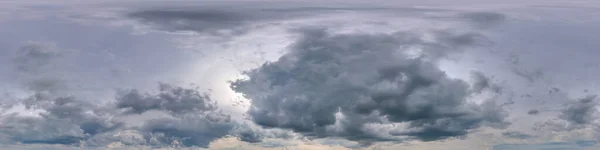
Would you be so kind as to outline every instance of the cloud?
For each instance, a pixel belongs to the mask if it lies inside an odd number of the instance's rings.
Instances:
[[[22,72],[27,73],[31,73],[33,74],[38,73],[43,70],[45,71],[48,69],[49,63],[53,61],[62,54],[60,51],[56,49],[54,45],[50,43],[40,43],[30,42],[20,47],[16,57],[12,58],[15,65],[16,70]]]
[[[145,122],[137,131],[144,136],[146,143],[152,146],[159,147],[181,146],[186,147],[207,147],[209,143],[220,138],[234,134],[230,131],[235,127],[235,123],[230,121],[230,116],[219,111],[215,102],[211,100],[208,96],[199,92],[197,88],[187,88],[174,86],[164,83],[159,85],[159,92],[155,94],[142,94],[136,90],[125,91],[117,96],[115,107],[121,109],[125,109],[125,114],[140,114],[151,110],[160,111],[171,114],[174,118],[164,118],[152,119]]]
[[[290,46],[289,52],[281,57],[277,61],[265,63],[260,67],[247,72],[248,79],[233,81],[232,88],[252,101],[252,105],[248,113],[256,124],[269,128],[289,129],[310,137],[339,137],[356,141],[374,141],[399,140],[399,136],[429,141],[464,135],[470,130],[485,124],[497,127],[504,127],[508,124],[503,119],[507,116],[495,103],[490,101],[480,104],[467,102],[469,85],[464,81],[450,78],[435,65],[436,61],[447,54],[458,51],[464,47],[477,45],[481,38],[479,34],[442,31],[433,33],[435,42],[423,41],[418,33],[400,32],[389,34],[365,34],[361,33],[333,34],[321,29],[304,29],[295,31],[301,33],[302,37]],[[422,55],[415,57],[406,54],[406,47],[424,45]],[[407,126],[401,130],[385,127],[385,126],[402,123]]]
[[[141,114],[150,110],[160,110],[175,115],[201,111],[213,111],[217,109],[216,102],[211,100],[207,94],[203,94],[198,91],[198,89],[188,89],[181,87],[177,87],[167,84],[159,84],[159,92],[155,95],[147,94],[143,94],[136,90],[121,91],[119,95],[116,98],[116,107],[126,109],[127,113]]]
[[[162,30],[171,31],[194,31],[198,32],[211,31],[213,32],[220,29],[231,29],[245,25],[246,21],[253,19],[256,17],[251,15],[232,11],[216,10],[141,10],[143,11],[130,12],[127,16],[155,26]]]
[[[202,117],[193,116],[174,119],[158,119],[147,121],[140,130],[144,135],[149,145],[161,147],[180,146],[190,147],[192,146],[207,147],[209,143],[213,141],[228,135],[233,126],[226,121],[217,121]]]
[[[539,110],[535,109],[531,109],[533,110],[530,110],[526,113],[530,115],[535,115],[539,114]]]
[[[34,144],[38,143],[45,144],[67,144],[69,145],[78,143],[86,137],[81,130],[74,124],[68,122],[64,122],[59,120],[46,120],[38,118],[28,117],[19,117],[13,116],[2,119],[3,126],[0,129],[2,136],[2,141],[5,143],[15,143]]]
[[[52,43],[30,42],[21,46],[14,57],[12,58],[13,62],[14,72],[28,90],[39,92],[56,92],[67,88],[66,83],[60,74],[62,74],[58,71],[62,69],[60,62],[62,57],[68,54],[68,51],[59,49]]]
[[[513,68],[511,71],[518,76],[519,76],[525,79],[530,83],[532,83],[536,81],[544,78],[544,74],[543,70],[539,69],[538,69],[534,71],[529,71],[516,68]]]
[[[598,102],[594,99],[598,96],[596,95],[589,95],[576,101],[569,104],[562,110],[560,115],[559,116],[560,119],[563,119],[574,125],[584,125],[589,124],[597,118],[598,112],[599,111],[595,108],[598,104]]]
[[[553,131],[559,133],[567,132],[565,133],[575,132],[575,130],[584,130],[592,128],[595,129],[598,127],[597,120],[598,110],[595,108],[598,104],[596,97],[598,95],[589,95],[582,98],[577,99],[567,103],[564,108],[561,109],[557,117],[544,122],[535,124],[534,130],[547,131]],[[581,134],[576,136],[582,136]]]
[[[157,147],[183,146],[188,147],[207,147],[208,143],[228,135],[235,125],[230,119],[229,115],[224,114],[218,109],[215,101],[211,100],[208,94],[200,92],[196,87],[182,87],[164,83],[159,84],[157,93],[140,92],[136,89],[118,91],[113,102],[106,102],[98,103],[77,97],[78,89],[71,90],[68,85],[72,78],[60,78],[59,74],[55,74],[64,64],[59,63],[65,53],[57,48],[37,43],[31,43],[23,46],[14,58],[14,65],[18,74],[27,75],[23,80],[24,88],[22,89],[28,96],[21,98],[14,98],[20,103],[9,106],[7,108],[23,106],[25,111],[32,111],[41,112],[31,116],[23,116],[17,112],[10,114],[4,114],[0,120],[0,142],[4,143],[41,144],[58,144],[74,146],[104,147],[116,142],[126,145],[151,145]],[[149,111],[161,111],[171,115],[171,118],[155,118],[145,121],[141,127],[129,126],[113,118],[145,113]],[[134,136],[121,136],[120,134],[130,130]]]
[[[241,141],[252,143],[260,143],[264,142],[264,139],[276,139],[289,140],[298,138],[298,136],[292,132],[284,130],[278,129],[265,129],[253,124],[247,123],[241,123],[236,126],[232,132],[237,139]]]
[[[599,146],[595,143],[597,142],[585,141],[577,141],[575,142],[553,142],[534,144],[506,144],[494,145],[492,149],[495,150],[509,150],[520,149],[537,150],[558,149],[578,149],[576,150],[585,149],[595,149]]]
[[[502,135],[505,137],[517,139],[522,139],[520,140],[533,138],[536,137],[528,134],[527,134],[516,131],[507,131],[502,133]]]
[[[16,113],[9,114],[0,120],[3,125],[0,129],[3,142],[13,143],[14,142],[30,144],[34,143],[57,144],[64,144],[75,145],[97,134],[113,131],[121,126],[121,124],[112,120],[111,111],[107,111],[104,107],[81,100],[67,94],[59,93],[56,91],[67,91],[67,83],[59,78],[53,73],[59,66],[58,59],[63,55],[65,51],[61,51],[49,44],[29,43],[20,48],[17,54],[13,59],[17,73],[24,76],[23,79],[26,89],[24,91],[32,93],[24,98],[17,98],[26,109],[25,111],[42,110],[37,116],[23,116]],[[15,107],[18,105],[13,105],[10,107]]]
[[[152,98],[133,99],[137,103],[125,105],[94,105],[82,100],[78,100],[73,97],[56,97],[52,95],[33,95],[22,102],[27,108],[43,110],[39,117],[19,116],[15,114],[2,118],[0,130],[1,139],[5,142],[12,143],[16,142],[27,144],[50,144],[85,145],[94,147],[107,145],[116,142],[131,145],[149,145],[157,147],[165,147],[178,146],[190,147],[197,146],[206,148],[211,141],[230,135],[235,123],[231,122],[229,116],[218,111],[214,103],[207,101],[194,89],[188,89],[165,84],[161,84],[160,92]],[[137,108],[138,112],[154,110],[166,112],[172,114],[174,118],[161,118],[148,120],[140,127],[125,127],[124,123],[115,121],[113,117],[131,114],[132,111],[119,111],[120,108]],[[115,135],[127,130],[133,130],[144,138],[133,139]],[[119,104],[132,99],[130,95],[119,98]],[[158,105],[143,105],[163,100],[163,103],[155,103]],[[146,97],[152,97],[149,93]],[[143,106],[135,106],[139,103]],[[127,107],[116,107],[118,106],[129,106]],[[164,104],[166,102],[171,104]]]
[[[483,73],[474,71],[472,72],[471,73],[471,78],[472,78],[474,82],[472,86],[472,88],[473,92],[478,93],[480,93],[485,89],[491,86],[490,84],[491,84],[489,80]]]
[[[274,2],[263,3],[269,7],[260,6],[260,2],[252,2],[253,6],[246,5],[242,6],[237,5],[227,6],[206,4],[206,6],[190,8],[185,6],[176,8],[168,7],[133,10],[123,15],[125,18],[134,20],[158,30],[171,32],[184,31],[191,31],[204,34],[223,36],[237,36],[245,34],[251,30],[271,25],[279,25],[291,20],[300,19],[316,18],[329,15],[341,15],[351,13],[380,14],[391,14],[395,16],[399,15],[413,17],[423,17],[429,12],[453,12],[455,11],[438,8],[397,7],[372,7],[350,6],[331,7],[323,6],[317,6],[313,4],[306,6],[299,5],[295,6],[286,6],[289,4]],[[459,16],[460,19],[465,19],[469,22],[474,22],[478,24],[483,24],[482,19],[486,17],[484,11],[480,16],[479,13],[469,13]],[[503,20],[494,20],[493,15],[489,21],[501,22]]]
[[[189,8],[182,7],[176,8],[164,8],[141,10],[137,10],[127,13],[125,16],[151,26],[157,29],[171,32],[180,31],[193,31],[199,33],[206,33],[216,35],[240,35],[246,33],[251,27],[257,23],[265,22],[282,19],[290,19],[305,16],[315,15],[314,10],[330,11],[335,10],[342,10],[345,8],[288,8],[276,9],[266,8],[262,9],[256,6],[252,7],[238,7],[232,10],[230,7],[212,6],[213,7]]]
[[[111,116],[100,107],[77,100],[72,97],[67,97],[45,98],[35,97],[29,100],[34,102],[30,102],[28,107],[44,110],[39,117],[23,116],[19,116],[15,114],[1,120],[3,125],[0,129],[0,134],[6,137],[5,142],[33,143],[56,144],[64,144],[75,145],[89,138],[101,133],[113,131],[121,127],[122,124],[111,120]]]
[[[469,13],[465,13],[461,14],[461,16],[469,21],[479,27],[489,27],[504,22],[507,18],[504,14],[493,12],[467,12]]]
[[[235,125],[230,119],[230,116],[222,113],[217,109],[216,102],[211,100],[207,94],[200,93],[197,88],[188,88],[178,87],[163,83],[159,85],[159,91],[155,94],[143,94],[136,90],[122,91],[116,98],[116,107],[120,109],[126,109],[125,114],[140,114],[151,110],[167,112],[176,118],[170,118],[152,119],[145,122],[138,130],[143,135],[147,143],[152,146],[161,147],[177,146],[190,147],[196,146],[201,147],[207,147],[209,143],[230,134]]]

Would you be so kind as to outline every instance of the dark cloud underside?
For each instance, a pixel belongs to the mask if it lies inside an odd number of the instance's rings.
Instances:
[[[304,36],[290,46],[289,52],[276,61],[267,63],[256,69],[246,72],[250,79],[235,81],[231,87],[253,101],[249,112],[254,122],[264,127],[289,129],[305,135],[319,137],[340,137],[358,141],[391,140],[396,136],[406,136],[427,141],[465,135],[468,130],[476,128],[485,123],[506,125],[502,111],[491,102],[478,105],[466,102],[469,87],[464,81],[450,78],[436,66],[436,60],[448,53],[455,52],[463,47],[475,45],[481,37],[471,33],[437,32],[434,43],[421,40],[420,34],[400,32],[391,34],[331,34],[321,29],[298,30]],[[394,131],[387,136],[376,135],[368,131],[368,123],[383,123],[387,121],[409,123],[409,131]],[[412,58],[405,54],[402,47],[425,45],[423,56]],[[337,118],[336,113],[343,113],[343,119]]]

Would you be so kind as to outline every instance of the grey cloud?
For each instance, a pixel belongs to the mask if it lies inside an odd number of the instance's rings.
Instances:
[[[145,10],[126,14],[130,17],[152,25],[158,26],[159,29],[170,31],[178,31],[182,30],[202,32],[205,31],[212,31],[220,29],[229,29],[239,27],[247,22],[245,21],[256,19],[254,16],[247,14],[231,11],[215,10]]]
[[[498,24],[504,22],[507,18],[504,14],[493,12],[470,12],[466,13],[463,13],[461,16],[463,17],[474,24],[481,27],[487,27]]]
[[[207,94],[200,93],[197,89],[189,89],[181,87],[176,87],[166,84],[160,84],[159,89],[159,93],[155,94],[140,93],[139,91],[135,90],[122,91],[117,97],[116,107],[126,109],[128,113],[133,113],[140,114],[150,110],[158,110],[177,115],[178,114],[182,114],[200,111],[211,111],[216,110],[216,102],[211,100]]]
[[[306,6],[291,5],[289,6],[278,6],[273,2],[266,4],[272,7],[266,7],[257,5],[258,1],[251,6],[231,6],[225,7],[221,6],[189,7],[168,7],[145,9],[135,10],[125,14],[125,17],[133,19],[161,30],[173,32],[176,31],[192,31],[200,33],[207,33],[215,35],[238,35],[243,34],[249,31],[255,23],[263,23],[271,21],[284,20],[288,20],[296,18],[317,16],[319,15],[350,12],[368,12],[374,14],[388,14],[413,16],[411,15],[423,16],[427,12],[432,12],[449,11],[451,10],[428,8],[400,7],[350,7],[352,6],[340,7]],[[475,13],[472,15],[464,15],[470,20],[482,21],[480,16]]]
[[[123,92],[116,97],[117,101],[115,105],[117,108],[126,109],[125,114],[140,114],[152,110],[163,111],[174,116],[176,118],[158,119],[148,120],[138,131],[144,135],[145,143],[157,147],[166,147],[175,146],[192,147],[196,146],[201,147],[207,147],[210,142],[228,135],[230,135],[235,123],[230,121],[230,116],[222,113],[217,109],[216,102],[211,100],[208,95],[200,93],[197,88],[187,88],[174,86],[167,84],[160,84],[158,93],[154,94],[142,94],[136,90],[131,90]]]
[[[232,9],[228,7],[215,6],[214,8],[207,8],[203,7],[197,8],[169,8],[140,10],[131,12],[125,15],[126,17],[134,19],[158,29],[171,32],[178,31],[192,31],[200,33],[205,33],[224,36],[245,34],[250,29],[252,24],[267,21],[282,19],[289,19],[296,18],[301,16],[314,15],[314,12],[306,11],[282,11],[285,10],[294,10],[292,9],[284,9],[280,10],[276,9],[262,9],[255,7],[249,7]]]
[[[236,127],[235,128],[232,132],[239,140],[251,143],[259,143],[264,141],[264,139],[272,138],[285,139],[293,139],[298,137],[292,133],[288,131],[277,129],[265,129],[255,125],[247,124],[241,124]]]
[[[177,87],[161,83],[158,94],[146,94],[137,99],[132,103],[124,103],[120,105],[96,105],[71,97],[57,97],[51,94],[35,94],[23,101],[26,107],[46,110],[38,117],[30,117],[14,116],[2,119],[3,125],[0,129],[0,139],[4,142],[13,143],[17,142],[27,144],[48,144],[83,145],[95,147],[102,147],[117,141],[127,145],[151,145],[155,147],[169,147],[173,146],[194,147],[207,147],[209,143],[230,134],[236,123],[230,121],[230,116],[222,113],[216,109],[215,103],[206,98],[193,88]],[[151,110],[164,111],[173,115],[173,118],[163,119],[154,119],[147,121],[140,127],[127,127],[122,123],[112,119],[115,116],[127,115],[133,112],[142,113]],[[144,138],[132,138],[116,136],[116,134],[126,130],[134,130]],[[119,111],[120,108],[136,108],[135,111]],[[120,100],[129,101],[131,97],[123,96]],[[143,105],[149,103],[153,105]]]
[[[491,84],[489,80],[483,73],[475,71],[472,71],[471,74],[471,78],[472,78],[474,82],[472,86],[471,85],[473,92],[478,93],[480,93],[485,89],[491,86],[490,84]]]
[[[577,125],[583,125],[591,123],[596,118],[598,114],[598,109],[597,111],[596,107],[599,103],[594,99],[598,96],[596,95],[590,95],[569,104],[562,110],[560,115],[559,116],[560,119],[564,119],[570,123]]]
[[[580,129],[588,127],[597,127],[597,125],[593,122],[597,121],[598,111],[596,107],[598,104],[596,97],[598,95],[589,95],[582,98],[577,99],[567,103],[564,108],[561,109],[557,117],[540,123],[536,123],[534,127],[535,130],[541,130],[560,131],[562,132],[567,131],[571,131],[576,129]]]
[[[18,71],[30,73],[39,73],[39,70],[46,69],[49,63],[61,55],[61,53],[50,44],[46,43],[28,43],[20,48],[17,55],[13,60],[15,64],[15,67]]]
[[[207,147],[210,142],[228,135],[233,127],[233,125],[226,121],[214,121],[208,118],[195,116],[197,117],[185,117],[177,119],[157,119],[149,121],[139,130],[144,133],[144,137],[149,145],[159,147],[178,146],[193,147],[191,146]]]
[[[464,34],[447,31],[439,32],[445,34],[435,34],[436,43],[422,41],[419,34],[402,32],[390,34],[331,34],[321,29],[296,30],[304,36],[290,46],[290,51],[275,62],[270,62],[246,73],[248,80],[240,80],[232,82],[232,88],[252,101],[252,105],[248,113],[255,123],[264,127],[288,129],[312,137],[340,137],[356,141],[370,141],[395,140],[394,135],[407,136],[427,141],[463,135],[467,134],[468,130],[477,128],[483,124],[501,128],[509,124],[503,120],[506,116],[495,103],[489,102],[479,105],[466,102],[469,86],[465,81],[449,78],[435,64],[436,60],[463,47],[476,45],[479,34]],[[395,131],[390,133],[391,137],[370,132],[366,125],[372,123],[386,124],[386,120],[390,122],[409,122],[409,131]],[[423,56],[415,58],[403,54],[402,47],[426,45]],[[336,113],[342,114],[344,119],[337,118]]]
[[[467,23],[471,26],[477,28],[488,28],[502,23],[506,21],[508,17],[505,15],[501,13],[497,12],[456,12],[456,14],[449,16],[435,16],[437,15],[430,16],[427,18],[438,19],[447,20],[458,21]]]
[[[505,137],[517,139],[521,139],[521,140],[525,139],[529,139],[534,137],[536,136],[534,136],[520,132],[516,131],[507,131],[502,133],[502,135]]]
[[[59,97],[48,99],[37,99],[32,103],[28,104],[47,111],[39,115],[41,117],[34,117],[12,116],[1,121],[4,125],[0,130],[0,134],[2,134],[10,139],[8,142],[33,143],[56,144],[79,144],[87,139],[100,133],[112,131],[120,127],[120,123],[111,120],[109,116],[103,114],[108,113],[98,107],[82,102],[84,101],[76,100],[72,97]]]
[[[261,132],[253,130],[248,127],[238,131],[236,136],[237,136],[239,140],[251,143],[255,143],[262,142],[264,137],[263,136],[261,133]]]
[[[58,93],[57,91],[67,91],[67,81],[59,79],[55,71],[59,69],[59,59],[67,51],[61,51],[49,44],[29,43],[20,48],[18,53],[13,60],[17,71],[25,85],[25,91],[34,93],[28,97],[18,100],[28,109],[36,109],[45,110],[36,117],[32,117],[13,115],[1,120],[4,125],[0,130],[0,134],[5,137],[4,141],[7,142],[61,144],[76,144],[100,133],[112,131],[120,127],[120,123],[111,120],[111,111],[100,106],[89,103],[83,100],[77,99],[69,94]]]
[[[121,94],[117,98],[116,108],[126,108],[126,114],[133,113],[141,114],[147,111],[154,110],[163,111],[171,114],[176,118],[164,119],[156,119],[147,121],[142,127],[138,129],[140,133],[144,135],[145,143],[157,147],[166,147],[175,146],[192,147],[196,146],[201,147],[207,147],[210,142],[230,134],[235,124],[230,121],[230,116],[222,113],[217,109],[216,102],[211,100],[208,95],[200,93],[197,88],[190,88],[178,87],[167,84],[160,84],[158,93],[154,94],[142,94],[134,89]]]
[[[86,137],[81,130],[76,125],[66,122],[59,120],[46,120],[41,118],[10,116],[2,120],[2,126],[0,129],[1,138],[4,143],[15,143],[34,144],[38,143],[45,144],[65,144],[69,145],[78,143]]]
[[[68,87],[63,79],[51,77],[35,77],[37,78],[33,78],[27,82],[25,86],[30,90],[38,92],[55,92],[60,90],[65,89]]]
[[[544,77],[544,73],[541,69],[537,69],[532,71],[522,70],[524,69],[513,68],[511,71],[518,76],[519,76],[525,79],[531,83],[535,82],[535,81],[543,78]]]
[[[13,63],[15,70],[18,79],[22,80],[24,86],[30,90],[37,92],[55,92],[67,88],[66,82],[62,79],[57,70],[60,70],[60,58],[68,53],[67,51],[58,49],[51,43],[30,42],[20,47],[17,52],[16,56],[13,57]]]
[[[35,44],[30,44],[23,47],[14,60],[18,73],[28,76],[23,79],[25,87],[24,91],[34,92],[31,96],[19,100],[27,109],[45,110],[39,117],[29,117],[14,115],[2,118],[0,130],[0,141],[6,143],[41,144],[60,144],[74,146],[104,147],[114,142],[118,142],[128,145],[152,145],[156,147],[165,147],[172,146],[178,142],[184,147],[196,146],[205,147],[212,141],[229,134],[233,124],[228,115],[223,114],[217,110],[216,102],[211,100],[207,94],[199,92],[197,88],[186,88],[164,84],[160,84],[157,93],[144,93],[134,89],[121,91],[115,98],[115,103],[102,104],[94,103],[71,96],[77,90],[70,90],[67,85],[71,78],[62,79],[59,74],[55,74],[56,70],[60,68],[61,55],[66,54],[45,45]],[[141,128],[127,127],[124,123],[116,121],[113,117],[144,113],[151,110],[163,111],[172,115],[173,119],[160,119],[147,121]],[[117,136],[121,131],[132,130],[144,137],[137,138]]]
[[[530,115],[535,115],[539,114],[539,110],[535,109],[531,109],[533,110],[530,110],[526,113]]]

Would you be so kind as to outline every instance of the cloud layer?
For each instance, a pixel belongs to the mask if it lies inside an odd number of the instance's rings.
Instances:
[[[357,1],[315,2],[230,1],[226,2],[158,1],[153,2],[129,0],[124,2],[42,2],[14,1],[0,2],[0,36],[0,93],[0,146],[9,148],[15,146],[64,149],[82,147],[86,149],[118,148],[163,149],[228,149],[444,149],[530,149],[553,148],[592,149],[600,135],[596,75],[599,71],[596,51],[599,20],[593,17],[597,12],[593,5],[554,6],[549,2],[534,6],[518,5],[475,5],[471,2],[447,2],[443,5],[409,6],[410,1],[369,4]],[[443,2],[426,1],[421,4]]]
[[[119,143],[127,145],[147,145],[157,147],[170,147],[175,145],[206,147],[210,142],[230,134],[235,125],[226,114],[221,113],[216,106],[216,102],[211,100],[208,95],[202,93],[196,88],[190,88],[175,86],[167,84],[159,84],[157,93],[144,93],[134,89],[119,91],[113,102],[95,103],[89,100],[80,99],[72,94],[79,91],[69,89],[69,80],[61,80],[53,69],[60,68],[62,64],[55,60],[60,60],[64,52],[43,44],[32,43],[22,46],[14,59],[15,70],[23,77],[24,85],[30,94],[24,98],[16,98],[19,102],[6,107],[22,107],[27,111],[38,111],[40,115],[28,116],[21,115],[17,112],[5,114],[1,120],[0,135],[1,142],[6,143],[41,144],[60,144],[78,146],[98,146],[103,147],[113,143]],[[125,122],[120,121],[114,118],[142,114],[149,111],[157,111],[169,114],[170,118],[152,118],[145,121],[141,127],[126,126]],[[124,132],[132,132],[141,137],[119,136]]]

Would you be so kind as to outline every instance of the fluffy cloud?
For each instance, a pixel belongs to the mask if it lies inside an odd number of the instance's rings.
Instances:
[[[350,140],[363,141],[396,140],[400,137],[416,138],[424,141],[435,140],[464,135],[470,130],[485,124],[501,127],[508,125],[503,119],[507,116],[492,100],[479,105],[467,101],[469,85],[464,81],[450,78],[436,66],[437,60],[447,54],[481,42],[482,36],[474,33],[458,33],[446,31],[437,31],[433,33],[433,41],[426,41],[418,33],[400,32],[389,34],[333,34],[321,29],[299,30],[303,36],[291,46],[289,52],[276,61],[267,63],[246,73],[250,77],[246,80],[239,80],[232,83],[232,88],[252,101],[252,105],[248,113],[255,123],[264,127],[290,129],[298,133],[314,137],[342,137]],[[420,46],[421,55],[414,56],[407,54],[408,48]],[[376,125],[394,125],[405,124],[405,128],[380,128]],[[369,130],[380,130],[373,133]]]

